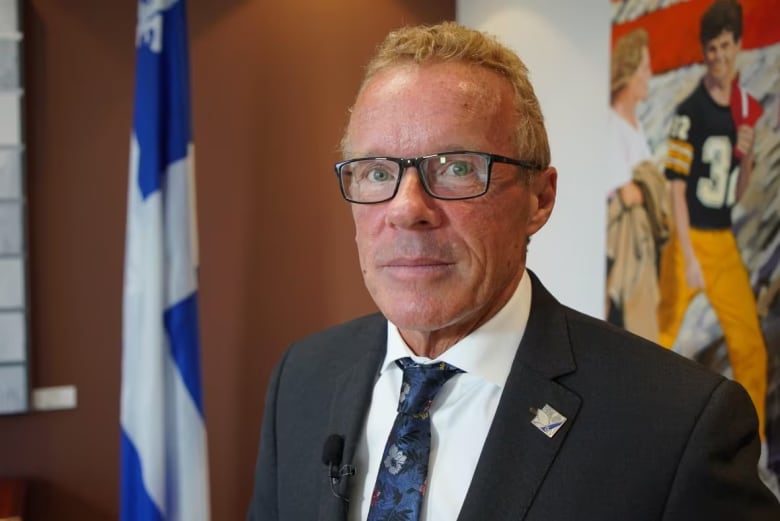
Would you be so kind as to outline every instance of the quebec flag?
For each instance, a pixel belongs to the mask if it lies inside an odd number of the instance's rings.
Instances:
[[[208,521],[210,516],[207,450],[200,377],[197,300],[197,249],[192,158],[186,14],[184,0],[141,0],[138,5],[135,99],[130,158],[123,313],[123,341],[121,407],[121,520],[126,521]]]

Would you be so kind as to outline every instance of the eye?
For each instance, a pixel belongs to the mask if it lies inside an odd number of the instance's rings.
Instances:
[[[351,162],[349,165],[349,172],[353,177],[353,182],[369,185],[372,184],[380,184],[393,182],[398,174],[398,169],[396,164],[386,160],[377,158],[375,159],[363,159]]]
[[[365,176],[366,180],[373,182],[386,182],[391,180],[392,176],[390,172],[386,169],[381,167],[374,167],[367,170]]]
[[[446,165],[445,174],[456,177],[462,177],[470,175],[473,171],[473,166],[469,163],[465,161],[453,161]]]

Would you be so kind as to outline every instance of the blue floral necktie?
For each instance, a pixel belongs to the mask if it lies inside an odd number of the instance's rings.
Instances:
[[[408,357],[395,362],[403,369],[403,381],[399,399],[398,412],[384,451],[372,498],[367,521],[417,521],[420,516],[422,500],[427,488],[427,475],[430,449],[431,431],[429,410],[434,397],[448,379],[462,371],[443,362],[432,364],[417,364]]]

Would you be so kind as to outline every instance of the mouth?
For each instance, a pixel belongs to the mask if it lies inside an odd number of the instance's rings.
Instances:
[[[381,266],[386,267],[418,267],[442,265],[449,265],[454,263],[447,260],[429,257],[412,257],[410,258],[404,257],[402,258],[396,258],[380,263]]]
[[[449,271],[456,264],[449,260],[425,257],[415,257],[413,258],[397,258],[382,262],[379,265],[380,270],[397,278],[413,278],[434,276]]]

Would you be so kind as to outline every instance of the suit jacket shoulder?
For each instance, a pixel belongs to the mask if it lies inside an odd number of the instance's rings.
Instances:
[[[699,519],[716,520],[780,520],[780,505],[757,478],[756,466],[759,448],[756,416],[746,392],[739,385],[646,340],[560,305],[532,275],[534,286],[529,321],[459,519],[579,519],[631,519],[635,521]],[[549,438],[531,422],[544,406],[548,406],[566,418],[562,426]]]

